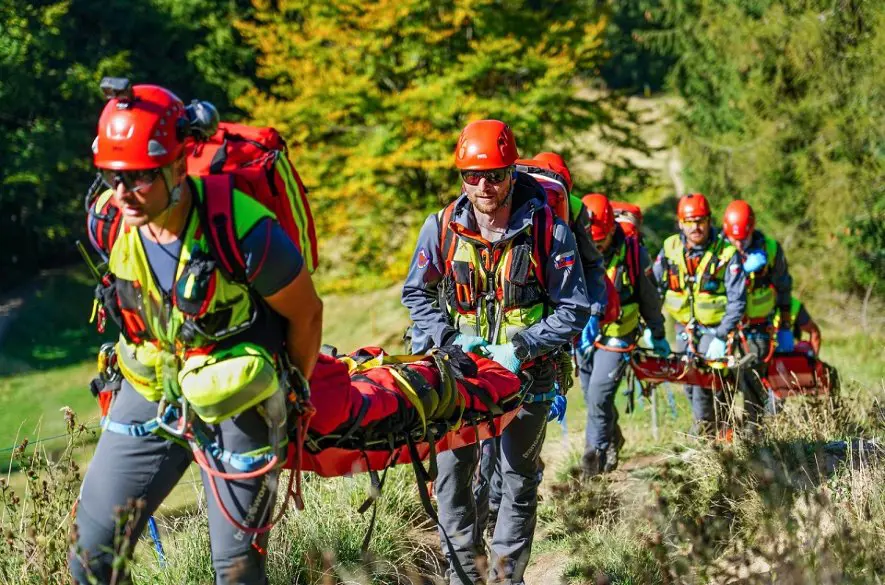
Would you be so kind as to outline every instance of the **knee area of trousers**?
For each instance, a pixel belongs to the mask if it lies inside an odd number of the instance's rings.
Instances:
[[[95,520],[84,508],[81,501],[77,508],[75,520],[71,528],[72,543],[68,552],[68,563],[71,574],[77,583],[89,584],[89,576],[99,577],[100,581],[108,571],[112,562],[112,556],[106,551],[113,547],[115,522],[111,517],[107,523],[101,523]],[[84,561],[88,565],[89,571],[84,566]]]
[[[237,584],[262,585],[266,584],[265,568],[265,557],[249,544],[248,550],[241,550],[230,552],[220,551],[216,554],[213,550],[212,561],[219,585]]]

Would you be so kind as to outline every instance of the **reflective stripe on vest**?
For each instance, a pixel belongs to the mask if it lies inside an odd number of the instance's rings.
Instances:
[[[633,284],[627,262],[627,239],[625,238],[616,254],[614,254],[606,270],[607,275],[618,291],[621,304],[621,310],[618,320],[605,326],[602,332],[605,337],[624,337],[634,332],[639,325],[640,316],[639,305],[635,297]]]
[[[761,270],[749,275],[747,290],[747,302],[746,315],[751,321],[770,317],[776,307],[776,292],[770,281],[770,274],[774,267],[777,253],[777,242],[765,235],[764,243],[767,260],[766,266]]]
[[[452,289],[447,296],[448,309],[453,325],[465,335],[478,335],[494,343],[504,343],[512,339],[514,335],[541,320],[545,315],[546,294],[537,279],[531,225],[522,232],[509,239],[496,242],[490,251],[480,238],[461,228],[455,235],[457,240],[452,258],[446,267],[446,277]]]
[[[720,237],[705,251],[693,276],[689,276],[685,258],[685,250],[680,235],[676,234],[665,240],[663,250],[668,263],[667,288],[664,300],[664,308],[678,323],[687,324],[693,316],[702,325],[714,326],[720,323],[725,316],[727,301],[724,279],[727,266],[736,252],[735,248]]]

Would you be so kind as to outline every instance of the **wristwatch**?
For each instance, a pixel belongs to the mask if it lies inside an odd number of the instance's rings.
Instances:
[[[512,340],[514,347],[514,355],[520,362],[524,362],[528,360],[530,356],[529,350],[527,346],[521,339],[517,334]]]

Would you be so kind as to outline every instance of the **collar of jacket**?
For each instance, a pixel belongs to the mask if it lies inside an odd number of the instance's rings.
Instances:
[[[510,239],[531,225],[534,213],[546,204],[546,196],[544,190],[535,179],[521,172],[515,172],[515,182],[512,195],[511,213],[506,232],[502,239]],[[471,231],[478,231],[472,205],[466,195],[462,193],[456,201],[452,221],[456,222]]]
[[[748,252],[752,250],[757,250],[766,251],[766,241],[765,234],[756,228],[753,233],[751,237],[750,243],[744,251],[744,252]]]

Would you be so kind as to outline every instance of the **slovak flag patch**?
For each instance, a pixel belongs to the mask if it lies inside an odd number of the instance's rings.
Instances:
[[[554,264],[555,268],[560,270],[574,265],[575,261],[575,255],[574,251],[568,251],[570,252],[565,252],[558,255],[554,258]]]

